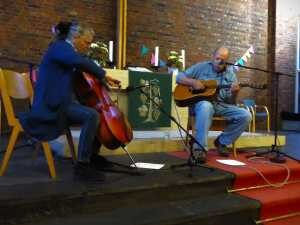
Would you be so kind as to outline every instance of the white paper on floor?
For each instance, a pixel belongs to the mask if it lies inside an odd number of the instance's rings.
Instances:
[[[149,169],[160,169],[165,166],[163,165],[165,164],[160,164],[148,163],[140,162],[136,162],[134,166],[134,164],[129,165],[132,167],[135,167],[136,164],[136,167],[140,168]]]
[[[227,159],[225,160],[217,159],[218,162],[226,165],[237,166],[242,166],[246,165],[246,164],[240,161]]]

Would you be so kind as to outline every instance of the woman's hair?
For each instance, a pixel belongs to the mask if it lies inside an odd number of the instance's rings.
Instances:
[[[62,21],[58,23],[54,28],[55,39],[58,40],[62,40],[71,39],[77,34],[79,29],[79,25],[77,22],[73,21],[69,22],[65,21]]]
[[[63,22],[59,22],[54,28],[55,38],[57,40],[64,40],[68,39],[71,40],[75,37],[81,36],[86,34],[87,33],[94,35],[95,33],[93,29],[83,24],[79,24],[78,22],[74,21],[70,22],[62,21]]]

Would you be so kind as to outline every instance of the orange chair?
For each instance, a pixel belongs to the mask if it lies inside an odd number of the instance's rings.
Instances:
[[[4,108],[5,113],[7,118],[8,124],[12,129],[8,144],[0,169],[0,176],[4,175],[7,169],[9,160],[10,160],[12,154],[18,137],[21,132],[24,132],[17,118],[16,117],[11,99],[19,99],[26,100],[32,102],[33,94],[33,90],[31,82],[28,73],[20,73],[8,70],[2,70],[0,67],[0,90]],[[44,141],[45,142],[40,142],[42,146],[48,165],[51,178],[56,178],[56,172],[52,153],[50,147],[49,143]],[[67,128],[66,133],[68,142],[73,160],[75,162],[76,158],[73,141],[70,130]]]

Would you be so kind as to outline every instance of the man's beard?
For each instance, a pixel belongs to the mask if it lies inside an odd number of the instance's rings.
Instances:
[[[220,64],[219,62],[218,64],[214,64],[214,70],[217,72],[222,72],[226,70],[226,64],[224,63]]]

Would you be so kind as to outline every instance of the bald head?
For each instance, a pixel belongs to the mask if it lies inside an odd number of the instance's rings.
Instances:
[[[225,68],[226,64],[224,63],[228,60],[229,56],[229,52],[228,48],[224,47],[219,47],[214,51],[213,58],[213,62],[214,70],[217,72],[222,72]]]

